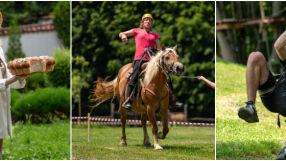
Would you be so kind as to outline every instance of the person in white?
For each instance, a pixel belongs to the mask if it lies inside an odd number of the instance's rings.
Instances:
[[[2,149],[3,139],[7,138],[10,135],[12,138],[12,123],[11,119],[10,100],[10,88],[23,88],[25,85],[25,80],[27,76],[12,76],[7,67],[7,66],[2,48],[0,46],[0,160],[2,160]],[[0,27],[1,29],[2,19],[2,15],[0,11]]]

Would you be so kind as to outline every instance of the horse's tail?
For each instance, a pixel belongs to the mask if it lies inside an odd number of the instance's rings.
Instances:
[[[104,79],[100,78],[96,81],[96,85],[92,92],[94,97],[95,98],[91,99],[92,102],[96,102],[97,103],[93,106],[91,107],[93,108],[97,107],[104,102],[112,98],[112,100],[115,96],[115,91],[117,84],[117,77],[112,81],[107,81],[106,82],[107,78]]]

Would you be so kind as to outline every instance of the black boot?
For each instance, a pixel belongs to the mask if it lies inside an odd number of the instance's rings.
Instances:
[[[247,102],[246,103],[246,107],[241,107],[238,111],[238,116],[242,119],[249,123],[254,123],[259,122],[259,120],[257,114],[256,109],[254,105],[253,101],[249,101]]]
[[[181,108],[179,107],[183,107],[183,103],[178,101],[177,100],[175,95],[170,91],[169,94],[170,95],[169,98],[170,102],[169,100],[169,105],[174,108],[176,107]]]
[[[173,90],[173,88],[172,81],[170,77],[171,76],[168,76],[167,81],[170,91],[169,92],[169,105],[174,108],[175,107],[182,107],[183,105],[183,103],[178,101],[177,100],[175,95],[173,93],[174,88]]]
[[[134,86],[129,84],[128,86],[127,93],[127,97],[128,101],[123,105],[125,109],[128,109],[126,110],[131,111],[132,106],[130,98],[129,98],[131,94],[134,87]]]
[[[277,157],[276,160],[286,160],[286,145],[285,145]]]

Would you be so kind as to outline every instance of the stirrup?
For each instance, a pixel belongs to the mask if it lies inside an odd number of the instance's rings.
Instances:
[[[131,111],[132,105],[130,101],[131,100],[128,101],[123,105],[126,110]]]

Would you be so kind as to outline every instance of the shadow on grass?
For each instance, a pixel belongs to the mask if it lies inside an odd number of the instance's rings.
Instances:
[[[203,148],[208,149],[210,148],[204,148],[207,147],[212,146],[211,144],[207,145],[209,144],[194,144],[192,145],[160,145],[162,146],[164,150],[169,150],[174,151],[172,150],[179,151],[188,151],[197,152],[195,151],[201,152]],[[137,145],[133,145],[131,146],[140,147],[146,149],[154,149],[154,145],[153,144],[149,147],[146,147],[142,144],[135,144]]]

